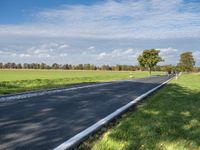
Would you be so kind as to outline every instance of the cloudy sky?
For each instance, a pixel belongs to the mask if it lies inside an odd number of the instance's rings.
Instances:
[[[44,62],[50,64],[55,62],[60,63],[80,64],[78,63],[108,64],[112,65],[117,64],[137,64],[137,57],[144,49],[155,48],[161,51],[161,56],[166,60],[161,64],[175,64],[178,62],[180,53],[187,51],[192,51],[198,65],[200,66],[200,1],[198,0],[108,0],[31,0],[0,0],[0,62],[29,62]]]

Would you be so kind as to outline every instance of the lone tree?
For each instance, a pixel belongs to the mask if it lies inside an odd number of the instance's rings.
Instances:
[[[180,61],[178,65],[179,66],[181,71],[188,72],[192,71],[194,66],[195,66],[195,62],[194,58],[192,54],[192,52],[185,52],[181,54],[180,57]]]
[[[161,51],[154,49],[148,49],[150,50],[146,49],[148,50],[144,50],[142,54],[140,56],[139,54],[138,61],[140,65],[141,66],[145,68],[148,68],[149,70],[150,75],[153,68],[154,67],[158,64],[156,63],[163,61],[163,59],[159,56],[159,52]]]

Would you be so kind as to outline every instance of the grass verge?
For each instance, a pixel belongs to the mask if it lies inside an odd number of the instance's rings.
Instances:
[[[93,138],[95,139],[90,139],[78,148],[79,149],[106,150],[200,150],[200,75],[194,74],[184,74],[177,81],[175,80],[162,89],[157,93],[152,96],[146,101],[136,106],[135,111],[129,112],[123,117],[117,121],[117,122],[112,128],[107,130],[99,139],[99,135],[94,135]],[[104,130],[100,132],[103,132],[107,129],[102,129]]]
[[[110,81],[115,80],[126,79],[130,78],[130,75],[134,78],[144,77],[149,76],[149,72],[143,72],[137,71],[135,72],[121,71],[75,71],[55,70],[0,70],[0,94],[6,94],[19,92],[26,91],[51,88],[59,87],[63,87],[76,84],[85,83],[90,83],[99,82]],[[163,74],[163,72],[154,72],[153,75],[158,75]]]

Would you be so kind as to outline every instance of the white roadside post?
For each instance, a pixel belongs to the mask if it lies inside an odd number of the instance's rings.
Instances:
[[[176,78],[174,79],[178,80],[178,77],[180,77],[182,73],[181,71],[180,73],[176,73]]]
[[[178,74],[176,72],[176,80],[178,80]]]
[[[129,73],[129,78],[132,78],[133,76],[132,72]]]

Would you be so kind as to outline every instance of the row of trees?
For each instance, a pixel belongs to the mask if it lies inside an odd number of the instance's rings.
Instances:
[[[76,65],[66,64],[59,64],[55,63],[51,65],[50,65],[43,63],[28,63],[20,64],[22,63],[15,64],[17,63],[12,63],[8,62],[10,63],[0,63],[0,69],[57,69],[74,70],[110,70],[123,71],[121,70],[128,71],[133,71],[142,69],[140,67],[136,65],[137,66],[129,65],[117,65],[113,66],[107,65],[97,66],[93,64],[80,64]]]
[[[180,55],[180,60],[177,66],[168,65],[162,66],[160,66],[156,65],[160,62],[164,61],[159,55],[160,51],[155,49],[147,49],[146,51],[145,49],[141,55],[140,54],[137,60],[138,60],[139,66],[138,65],[132,66],[134,65],[119,65],[111,66],[107,65],[97,66],[93,64],[81,64],[77,65],[65,64],[59,64],[55,63],[51,65],[50,65],[43,63],[23,63],[25,64],[17,63],[19,64],[13,63],[0,63],[0,69],[56,69],[75,70],[106,70],[125,71],[148,70],[150,70],[149,71],[151,75],[151,71],[178,71],[190,72],[192,71],[199,72],[200,68],[197,67],[193,67],[195,66],[195,61],[192,52],[185,52]]]
[[[145,65],[141,66],[137,65],[117,65],[113,66],[107,65],[97,66],[93,64],[80,64],[76,65],[66,64],[59,64],[55,63],[51,65],[50,65],[43,63],[23,63],[25,64],[17,63],[19,64],[13,63],[0,63],[0,69],[56,69],[73,70],[102,70],[119,71],[129,71],[146,70],[150,70]],[[161,66],[157,65],[151,68],[152,71],[163,71],[174,70],[178,68],[179,68],[180,71],[180,67],[171,65],[165,65]],[[192,72],[193,71],[197,72],[200,71],[200,68],[196,67],[197,68],[193,68]]]
[[[159,55],[160,51],[155,49],[146,49],[148,50],[144,50],[142,54],[138,56],[138,61],[141,67],[148,69],[151,75],[151,71],[155,69],[158,63],[164,61]],[[195,62],[194,58],[192,54],[192,52],[185,52],[180,55],[180,60],[177,66],[173,66],[169,65],[170,66],[165,66],[165,70],[167,70],[169,72],[174,71],[178,71],[189,72],[196,71],[196,72],[200,71],[200,68],[196,67],[193,66],[195,66]],[[156,70],[158,70],[157,68]]]

